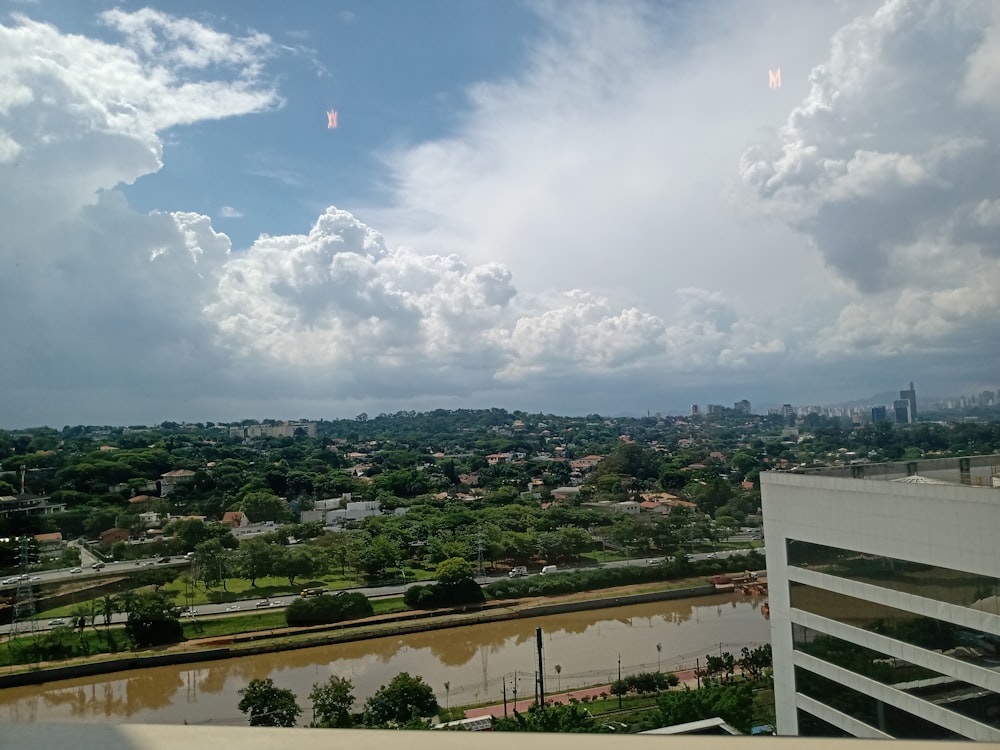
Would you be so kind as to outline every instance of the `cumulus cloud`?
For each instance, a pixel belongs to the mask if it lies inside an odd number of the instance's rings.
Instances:
[[[596,395],[616,389],[649,405],[672,383],[747,382],[787,369],[829,372],[858,354],[907,357],[968,343],[992,317],[998,303],[1000,196],[995,186],[998,19],[986,0],[953,6],[892,0],[843,27],[795,101],[795,71],[846,12],[840,3],[810,13],[791,3],[778,24],[734,3],[721,12],[660,14],[655,3],[544,5],[544,30],[520,75],[472,87],[466,117],[453,135],[383,153],[396,191],[396,205],[370,213],[392,242],[367,223],[368,214],[329,207],[304,234],[262,236],[246,250],[235,250],[208,216],[190,211],[133,212],[118,188],[162,168],[162,131],[187,123],[247,114],[281,106],[265,71],[277,48],[265,34],[235,36],[151,9],[100,15],[116,42],[71,35],[21,16],[0,31],[0,215],[5,234],[0,292],[20,316],[0,377],[12,401],[51,420],[85,402],[97,422],[103,409],[159,403],[160,418],[203,415],[226,403],[229,417],[247,416],[251,404],[421,402],[506,393],[511,406],[532,389],[545,389],[561,408],[591,411]],[[786,105],[765,88],[772,53],[760,34],[798,29],[784,59]],[[730,213],[738,179],[765,221]],[[769,118],[779,111],[786,124],[769,139]],[[218,215],[237,219],[241,211],[224,205]]]
[[[741,164],[742,179],[754,191],[763,210],[784,219],[811,239],[828,265],[858,291],[818,338],[818,350],[825,358],[842,357],[852,352],[892,355],[915,349],[936,352],[952,338],[993,324],[1000,271],[996,225],[1000,161],[1000,112],[996,105],[1000,82],[1000,15],[990,0],[933,4],[916,0],[888,0],[874,13],[863,15],[834,34],[829,59],[812,70],[810,92],[789,117],[778,142],[762,144],[745,151]]]

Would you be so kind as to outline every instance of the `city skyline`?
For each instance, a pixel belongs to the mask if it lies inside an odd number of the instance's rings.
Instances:
[[[0,64],[9,96],[0,99],[0,213],[4,229],[2,291],[8,310],[0,372],[4,424],[156,423],[165,420],[238,419],[248,414],[338,416],[369,412],[494,406],[570,414],[687,413],[692,403],[836,403],[913,379],[927,395],[993,389],[1000,354],[994,318],[1000,303],[1000,259],[993,249],[1000,213],[994,177],[1000,158],[1000,14],[989,0],[952,5],[903,0],[769,4],[766,11],[732,0],[709,5],[665,0],[529,4],[438,0],[418,6],[381,1],[289,4],[162,2],[35,3],[0,0]]]

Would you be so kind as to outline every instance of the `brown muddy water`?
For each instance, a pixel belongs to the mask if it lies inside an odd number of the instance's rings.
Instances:
[[[506,621],[217,661],[153,668],[0,690],[0,722],[82,722],[245,725],[248,719],[238,711],[238,691],[254,678],[271,677],[277,686],[294,690],[303,709],[301,724],[308,724],[312,717],[308,693],[335,673],[353,681],[357,712],[372,693],[402,670],[421,677],[435,690],[442,706],[501,700],[505,681],[509,700],[516,688],[519,699],[533,696],[537,663],[535,629],[542,628],[546,694],[610,681],[617,677],[619,656],[623,674],[642,671],[694,668],[696,658],[725,649],[738,656],[741,648],[769,642],[769,625],[759,611],[759,604],[727,594]]]

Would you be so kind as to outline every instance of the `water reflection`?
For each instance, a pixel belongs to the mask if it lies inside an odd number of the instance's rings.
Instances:
[[[516,686],[520,698],[533,694],[536,664],[535,629],[542,627],[546,685],[569,690],[614,678],[620,652],[624,672],[687,666],[722,645],[737,654],[742,646],[768,642],[768,623],[756,613],[757,603],[722,595],[500,622],[189,665],[165,667],[0,691],[0,716],[12,721],[108,721],[245,724],[245,718],[237,711],[238,691],[255,677],[271,677],[277,685],[294,690],[305,710],[302,722],[309,722],[308,695],[313,685],[335,674],[352,679],[360,703],[402,670],[421,675],[450,705],[501,698],[504,679],[511,697]],[[451,683],[446,697],[443,682]],[[562,667],[558,678],[553,667]]]

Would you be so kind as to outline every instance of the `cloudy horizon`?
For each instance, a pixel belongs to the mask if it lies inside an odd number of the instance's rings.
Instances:
[[[387,3],[298,4],[280,14],[227,2],[206,13],[192,3],[95,2],[88,4],[0,3],[0,217],[4,226],[2,292],[9,311],[0,379],[6,399],[0,426],[228,421],[250,418],[334,418],[411,409],[498,407],[565,414],[687,413],[691,403],[820,404],[862,399],[915,382],[919,394],[945,397],[997,387],[998,343],[994,320],[1000,301],[1000,8],[990,1],[844,0],[835,3],[547,2],[536,6],[436,0],[421,12]],[[329,109],[338,110],[338,128],[327,128]],[[779,67],[782,87],[768,86]]]

